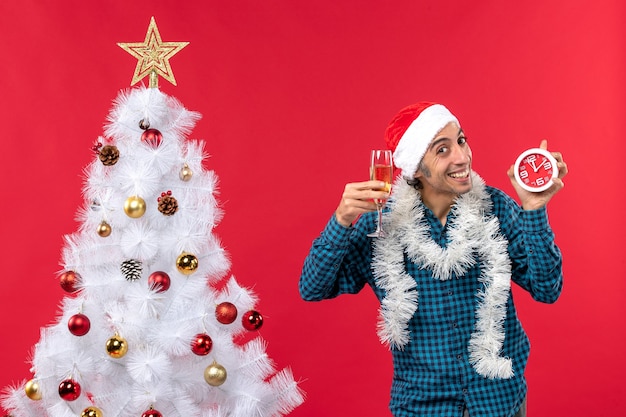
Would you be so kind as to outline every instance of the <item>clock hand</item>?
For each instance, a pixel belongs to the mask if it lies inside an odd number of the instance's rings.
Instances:
[[[530,160],[532,161],[528,161],[528,162],[531,166],[532,167],[534,172],[536,173],[538,170],[538,169],[535,164],[534,160]]]

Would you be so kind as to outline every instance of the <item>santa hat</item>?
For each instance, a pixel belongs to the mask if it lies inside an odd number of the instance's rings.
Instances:
[[[448,123],[453,122],[460,126],[456,117],[443,105],[430,102],[420,102],[404,108],[390,122],[385,133],[385,139],[388,147],[393,151],[394,165],[402,171],[402,176],[406,178],[413,178],[422,159],[431,142]]]

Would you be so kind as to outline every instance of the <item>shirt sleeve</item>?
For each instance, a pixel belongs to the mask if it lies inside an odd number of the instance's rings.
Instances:
[[[546,303],[554,303],[560,295],[563,283],[562,268],[562,256],[560,250],[555,242],[555,236],[549,224],[546,206],[536,210],[524,210],[508,196],[502,201],[506,208],[507,215],[503,216],[499,215],[502,230],[509,242],[509,253],[512,265],[512,277],[513,281],[529,292],[535,300]]]
[[[365,285],[371,273],[370,269],[371,251],[369,240],[359,226],[364,217],[353,227],[346,227],[338,223],[334,215],[333,215],[320,235],[313,243],[304,263],[299,283],[300,296],[307,301],[319,301],[325,299],[332,298],[345,293],[354,294],[359,292]]]

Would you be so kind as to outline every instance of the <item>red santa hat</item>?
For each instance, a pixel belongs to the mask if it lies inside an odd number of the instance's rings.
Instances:
[[[404,108],[390,122],[385,133],[385,139],[388,147],[393,151],[394,165],[402,171],[402,176],[406,178],[413,178],[422,159],[431,142],[448,123],[453,122],[460,126],[456,117],[443,105],[430,102],[420,102]]]

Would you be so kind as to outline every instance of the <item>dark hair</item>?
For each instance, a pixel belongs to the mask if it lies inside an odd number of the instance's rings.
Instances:
[[[419,190],[423,189],[423,185],[419,179],[414,177],[412,178],[406,178],[407,184],[414,188],[414,189]],[[430,171],[427,167],[423,165],[423,160],[421,160],[418,165],[418,170],[421,170],[424,175],[428,177],[430,176]]]
[[[406,180],[407,184],[417,190],[419,190],[423,189],[423,186],[420,180],[416,178],[408,179],[407,177]]]

